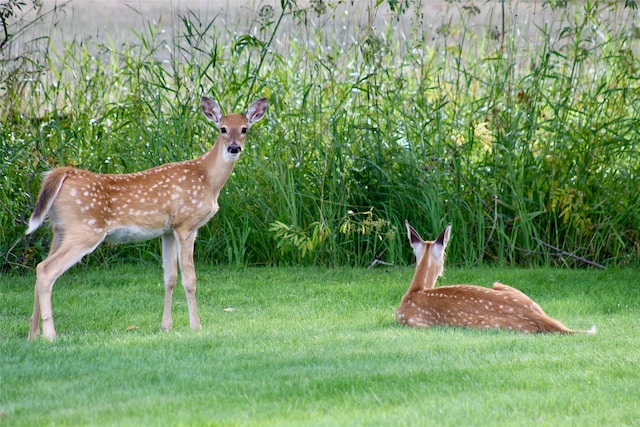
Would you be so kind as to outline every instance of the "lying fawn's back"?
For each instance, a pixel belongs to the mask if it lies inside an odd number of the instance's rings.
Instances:
[[[402,303],[397,312],[397,320],[408,325],[427,327],[440,325],[445,326],[458,326],[478,328],[497,328],[511,330],[519,330],[525,332],[571,332],[564,325],[546,315],[542,309],[532,300],[518,290],[496,282],[493,288],[467,285],[458,285],[441,287],[414,292]]]

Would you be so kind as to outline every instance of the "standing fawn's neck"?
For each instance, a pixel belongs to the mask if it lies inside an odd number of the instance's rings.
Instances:
[[[206,177],[207,187],[213,190],[214,193],[218,192],[223,187],[233,171],[239,154],[232,157],[227,153],[221,137],[219,136],[211,149],[195,161],[201,165],[202,169],[201,173]]]

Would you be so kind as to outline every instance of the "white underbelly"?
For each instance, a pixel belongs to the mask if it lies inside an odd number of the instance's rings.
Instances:
[[[168,229],[149,229],[136,226],[127,226],[114,229],[109,232],[105,238],[105,242],[114,244],[118,243],[137,242],[144,241],[156,238],[170,230]]]

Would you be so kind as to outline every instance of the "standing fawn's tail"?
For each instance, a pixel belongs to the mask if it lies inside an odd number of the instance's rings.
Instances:
[[[29,226],[26,232],[27,235],[32,233],[41,226],[57,197],[67,175],[64,167],[45,173],[45,178],[40,190],[35,207],[29,222]]]
[[[561,322],[547,315],[539,305],[520,290],[496,281],[491,288],[469,285],[455,285],[435,287],[435,283],[444,270],[445,251],[452,232],[450,223],[434,241],[424,241],[408,221],[406,225],[410,244],[416,257],[416,267],[413,279],[396,312],[396,320],[410,326],[424,327],[443,326],[457,326],[477,328],[497,328],[532,333],[562,333],[566,334],[581,333],[592,335],[596,333],[595,325],[586,331],[570,329]]]

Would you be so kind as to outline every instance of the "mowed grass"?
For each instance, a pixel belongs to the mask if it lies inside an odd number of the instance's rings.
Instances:
[[[599,332],[594,336],[528,335],[510,332],[457,329],[412,329],[395,324],[394,311],[414,272],[410,267],[389,267],[370,270],[350,268],[237,268],[198,266],[198,299],[203,331],[190,331],[184,294],[180,288],[174,295],[174,330],[160,333],[163,295],[161,266],[150,264],[126,264],[106,269],[75,267],[57,282],[53,299],[58,339],[55,343],[26,341],[33,299],[33,275],[1,277],[0,290],[0,425],[23,426],[56,425],[239,425],[338,425],[565,426],[638,425],[640,418],[640,339],[638,335],[639,296],[638,272],[630,269],[599,271],[588,270],[477,268],[449,268],[439,284],[472,283],[488,286],[496,279],[519,288],[536,300],[549,314],[573,328],[586,329],[596,323]]]

